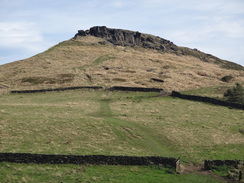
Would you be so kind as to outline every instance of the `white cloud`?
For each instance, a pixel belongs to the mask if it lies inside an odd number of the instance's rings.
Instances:
[[[216,49],[223,46],[221,42],[231,42],[236,48],[241,46],[240,42],[236,43],[236,40],[244,40],[244,0],[204,0],[189,0],[185,1],[179,0],[135,0],[131,1],[127,0],[73,0],[67,1],[65,0],[51,1],[44,0],[40,1],[32,1],[24,0],[14,1],[2,0],[0,3],[0,48],[6,47],[13,48],[13,53],[18,48],[25,49],[26,52],[35,54],[40,52],[59,42],[70,38],[80,29],[88,29],[92,26],[99,25],[104,25],[108,27],[117,28],[128,29],[156,35],[172,41],[179,45],[200,48],[215,41]],[[235,52],[238,58],[244,57],[242,53]],[[0,55],[3,55],[0,49]],[[224,46],[223,49],[228,49]],[[222,58],[226,55],[220,56]]]
[[[239,20],[233,21],[231,18],[227,17],[226,18],[220,17],[216,17],[214,21],[215,24],[213,24],[208,28],[213,32],[222,32],[224,36],[232,38],[244,38],[244,20]]]
[[[48,42],[49,41],[45,41],[41,33],[37,28],[36,24],[34,23],[27,22],[23,21],[18,21],[14,22],[0,22],[0,64],[7,63],[7,62],[21,59],[29,57],[34,55],[42,51],[53,45]]]
[[[204,1],[199,2],[201,3],[196,3],[194,7],[192,8],[195,8],[200,11],[205,11],[209,12],[212,11],[216,13],[217,14],[223,14],[221,13],[230,14],[237,14],[244,13],[244,8],[243,10],[244,4],[244,2],[241,0],[231,0],[233,1],[225,0],[214,0],[216,1],[210,0],[206,0]]]
[[[35,26],[34,24],[26,22],[0,22],[0,45],[9,47],[10,46],[20,46],[27,43],[40,42],[44,41],[39,31],[34,28]]]
[[[215,37],[217,39],[231,39],[240,38],[244,39],[244,33],[243,35],[244,29],[244,21],[239,21],[233,22],[230,20],[225,20],[222,18],[212,18],[212,20],[207,23],[205,24],[207,25],[198,25],[200,24],[193,25],[177,30],[172,31],[167,35],[170,35],[170,37],[174,37],[174,39],[183,41],[184,42],[188,43],[192,41],[197,41],[195,40],[201,41],[211,39]]]

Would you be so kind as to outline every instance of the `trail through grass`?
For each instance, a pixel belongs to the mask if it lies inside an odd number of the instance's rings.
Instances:
[[[0,95],[0,152],[59,154],[90,155],[95,154],[114,155],[147,156],[153,155],[157,156],[180,157],[182,162],[187,161],[201,164],[204,159],[244,159],[244,137],[240,130],[244,128],[244,110],[233,110],[222,107],[167,97],[156,97],[156,93],[126,92],[116,92],[85,90],[75,91],[55,92],[35,94],[10,94]],[[98,166],[64,165],[43,165],[0,163],[0,182],[51,182],[55,181],[72,182],[196,182],[219,182],[210,176],[194,173],[181,175],[169,174],[166,169],[147,167]]]
[[[112,127],[113,131],[121,141],[118,145],[123,144],[124,144],[129,147],[132,147],[132,151],[137,148],[141,148],[143,154],[147,152],[148,153],[152,155],[168,154],[168,156],[173,156],[174,154],[170,148],[168,144],[164,144],[162,140],[162,138],[157,138],[154,134],[153,130],[142,125],[133,123],[134,122],[127,121],[120,118],[113,114],[110,108],[110,104],[112,100],[112,99],[108,98],[104,98],[100,100],[100,110],[98,114],[96,115],[103,117],[103,119],[108,125]]]
[[[192,161],[196,163],[202,163],[204,159],[244,159],[244,137],[240,130],[244,128],[244,110],[234,110],[223,107],[206,104],[167,97],[155,97],[155,93],[127,92],[116,92],[85,90],[75,91],[55,92],[35,94],[12,94],[0,95],[0,135],[1,141],[0,148],[0,152],[40,153],[55,154],[76,154],[80,155],[93,154],[138,156],[148,156],[152,155],[156,156],[179,157],[184,161]]]

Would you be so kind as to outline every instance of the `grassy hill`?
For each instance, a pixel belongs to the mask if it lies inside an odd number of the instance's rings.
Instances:
[[[170,90],[176,90],[180,91],[218,85],[232,85],[236,82],[244,83],[244,71],[243,67],[237,64],[222,60],[211,55],[203,53],[198,50],[174,46],[174,51],[165,51],[147,48],[140,46],[115,45],[103,38],[89,35],[85,36],[77,36],[71,39],[58,44],[44,52],[27,59],[3,65],[0,66],[0,86],[7,86],[11,89],[49,88],[86,85],[117,86],[125,86],[154,87]],[[230,75],[233,77],[229,84],[220,80],[224,77]],[[156,39],[153,35],[150,39]]]
[[[58,44],[46,51],[27,59],[0,66],[0,152],[86,155],[99,154],[108,155],[155,156],[180,157],[183,164],[191,163],[198,165],[202,164],[204,159],[244,159],[244,137],[242,132],[244,128],[244,111],[202,103],[173,98],[169,96],[163,97],[156,93],[83,90],[29,94],[9,94],[8,90],[50,88],[74,86],[122,86],[153,87],[162,88],[169,91],[173,90],[184,91],[184,93],[221,98],[225,90],[237,82],[244,84],[244,72],[241,66],[192,49],[181,47],[174,47],[177,51],[163,51],[140,46],[116,45],[104,38],[87,35],[76,37]],[[209,174],[192,171],[180,175],[172,174],[168,168],[157,167],[119,166],[63,165],[25,165],[1,162],[0,167],[0,182],[51,182],[55,181],[74,182],[197,182],[223,182],[223,180]],[[233,77],[228,83],[221,79],[225,76]]]
[[[35,94],[10,94],[0,95],[1,132],[0,135],[1,141],[0,152],[44,153],[51,154],[68,154],[83,155],[87,154],[122,155],[148,156],[153,155],[157,156],[180,157],[182,162],[191,162],[195,164],[202,164],[204,159],[244,159],[243,134],[239,131],[244,127],[243,119],[244,115],[243,110],[236,110],[218,106],[196,102],[187,101],[169,97],[158,97],[158,93],[95,91],[89,90],[55,92]],[[67,178],[64,173],[70,170],[71,166],[60,166],[59,170],[52,166],[43,166],[43,171],[47,168],[55,172],[61,172],[63,180]],[[3,163],[0,168],[8,166],[10,172],[12,166],[19,167],[19,171],[33,178],[30,173],[31,167],[28,171],[21,165],[14,165]],[[84,166],[83,168],[92,171],[99,171],[104,172],[103,168],[89,167]],[[127,177],[133,167],[127,167],[127,175],[115,173],[117,168],[112,168],[115,174]],[[186,182],[193,180],[195,176],[199,177],[198,173],[191,176],[187,175]],[[157,176],[157,170],[149,168],[146,170],[152,172],[151,176]],[[84,173],[84,176],[91,180],[96,174],[88,175]],[[184,175],[175,177],[176,180],[182,180]],[[138,172],[144,171],[143,168],[135,167]],[[159,180],[166,176],[172,176],[166,172]],[[71,172],[72,176],[76,177],[78,173]],[[100,173],[100,180],[105,175]],[[202,179],[207,179],[203,175]]]
[[[24,94],[4,95],[0,96],[1,118],[2,125],[1,142],[2,142],[0,152],[17,152],[71,154],[88,154],[125,155],[152,155],[181,157],[186,160],[190,160],[196,162],[201,162],[205,159],[231,159],[235,158],[239,159],[243,159],[244,150],[243,145],[243,135],[239,131],[243,126],[243,110],[231,110],[226,107],[223,107],[176,99],[169,97],[154,97],[156,93],[132,93],[97,91],[68,91],[66,92],[57,92],[41,94]]]

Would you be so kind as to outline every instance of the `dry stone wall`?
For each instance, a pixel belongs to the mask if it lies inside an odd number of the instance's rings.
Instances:
[[[48,89],[30,90],[15,90],[11,91],[12,94],[17,93],[21,94],[22,93],[40,93],[44,92],[59,91],[74,90],[87,89],[91,89],[96,90],[105,89],[101,86],[82,86],[78,87],[70,87],[64,88]],[[164,89],[157,88],[153,88],[135,87],[127,87],[119,86],[115,86],[107,89],[107,90],[112,91],[124,91],[147,92],[162,92],[163,90]]]
[[[227,178],[232,181],[235,182],[244,182],[243,172],[244,168],[244,161],[242,160],[205,160],[204,163],[204,170],[209,170],[222,169],[219,167],[228,167],[229,171],[228,172]]]
[[[203,102],[212,104],[217,105],[226,106],[232,108],[240,109],[244,110],[244,106],[243,104],[233,103],[212,98],[199,96],[191,95],[187,95],[179,93],[180,92],[173,91],[171,94],[172,97],[175,97],[188,100],[195,101]]]
[[[75,155],[60,155],[40,154],[18,153],[0,153],[0,162],[4,162],[25,163],[48,164],[81,164],[104,165],[136,165],[140,166],[145,165],[157,165],[168,166],[172,167],[177,170],[178,168],[179,170],[179,159],[166,157],[152,156],[146,156],[142,157],[134,156],[116,156],[94,155],[79,155],[81,156]]]
[[[90,89],[99,90],[104,88],[100,86],[81,86],[79,87],[71,87],[61,88],[47,89],[31,90],[14,90],[10,92],[13,93],[40,93],[44,92],[59,91],[73,90],[84,89]]]
[[[218,166],[222,166],[226,165],[227,166],[231,166],[235,168],[239,168],[237,167],[242,164],[243,166],[244,162],[244,161],[238,160],[205,160],[204,163],[204,169],[207,170],[211,170],[213,167]]]
[[[107,90],[114,91],[131,91],[146,92],[162,92],[163,90],[164,89],[156,88],[152,88],[136,87],[127,87],[119,86],[115,86],[110,88]]]

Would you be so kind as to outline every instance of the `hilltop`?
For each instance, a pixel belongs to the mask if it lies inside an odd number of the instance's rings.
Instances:
[[[44,52],[27,59],[14,62],[0,66],[0,86],[12,89],[41,88],[49,88],[75,86],[122,86],[153,87],[162,88],[168,90],[177,90],[179,91],[219,85],[231,85],[236,82],[244,83],[244,67],[235,63],[220,59],[210,54],[204,53],[196,49],[192,49],[178,46],[168,40],[152,35],[133,31],[96,26],[86,30],[79,30],[75,36],[69,40],[61,42]],[[232,80],[228,83],[221,79],[226,76],[233,76]]]

